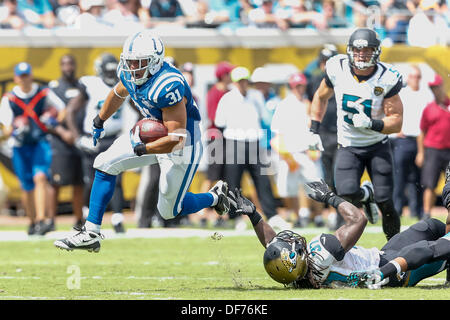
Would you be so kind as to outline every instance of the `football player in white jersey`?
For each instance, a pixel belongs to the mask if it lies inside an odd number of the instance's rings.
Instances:
[[[383,230],[388,240],[400,231],[400,218],[394,207],[393,198],[393,162],[387,134],[401,131],[403,112],[403,106],[398,94],[402,86],[402,76],[393,66],[379,61],[380,50],[380,41],[376,32],[366,28],[358,28],[350,37],[347,48],[347,55],[337,55],[326,62],[326,74],[314,96],[311,107],[311,149],[322,149],[319,133],[320,123],[325,113],[328,100],[334,92],[337,105],[337,122],[338,148],[335,165],[335,185],[337,193],[357,206],[362,205],[370,223],[375,223],[378,218],[378,206],[381,212]],[[360,180],[366,168],[372,182],[365,182],[360,188]]]
[[[263,262],[266,271],[272,279],[285,285],[291,285],[297,288],[334,288],[360,286],[366,286],[372,289],[377,289],[384,285],[392,287],[407,287],[414,286],[420,281],[439,273],[447,268],[450,255],[450,233],[446,233],[445,224],[436,219],[422,220],[389,240],[381,249],[360,247],[357,243],[367,224],[367,218],[357,207],[334,194],[325,182],[321,180],[305,184],[308,196],[315,200],[335,207],[346,222],[332,234],[322,233],[311,239],[309,243],[300,235],[288,230],[276,234],[272,227],[264,221],[252,202],[240,194],[240,190],[229,191],[230,214],[236,215],[243,214],[249,217],[259,241],[265,248]]]
[[[82,76],[79,80],[81,87],[81,92],[75,97],[69,101],[67,108],[67,123],[69,128],[76,138],[76,147],[81,150],[82,159],[84,190],[84,202],[83,211],[89,207],[90,195],[95,173],[93,166],[96,156],[102,152],[107,150],[121,133],[124,124],[123,111],[127,106],[128,102],[124,101],[122,105],[105,125],[105,137],[94,147],[92,141],[92,122],[101,108],[109,92],[118,81],[117,75],[118,59],[113,55],[109,53],[103,53],[95,60],[94,65],[96,75],[88,75]],[[118,175],[111,203],[111,209],[113,213],[111,220],[114,230],[118,233],[124,233],[125,231],[123,224],[123,209],[124,201],[122,185],[122,175]],[[84,115],[83,126],[81,133],[78,127],[77,121],[80,112]],[[74,229],[80,229],[83,225],[85,221],[80,221]]]
[[[201,119],[199,110],[193,98],[191,90],[181,72],[172,65],[164,61],[164,43],[152,30],[147,29],[129,36],[124,43],[118,70],[119,81],[108,94],[100,110],[93,120],[92,134],[94,146],[105,134],[106,129],[105,125],[129,95],[144,118],[160,120],[168,130],[168,135],[146,144],[140,139],[139,130],[121,135],[108,149],[97,156],[94,163],[95,176],[90,197],[89,212],[85,225],[79,233],[54,242],[56,247],[67,250],[80,249],[97,252],[100,250],[100,241],[102,237],[100,230],[104,212],[112,196],[117,175],[126,170],[158,163],[161,170],[159,182],[158,211],[165,220],[194,213],[208,207],[214,207],[219,214],[226,214],[230,208],[227,194],[228,188],[226,182],[220,181],[208,192],[196,194],[187,191],[197,170],[202,153],[201,131],[199,123]]]

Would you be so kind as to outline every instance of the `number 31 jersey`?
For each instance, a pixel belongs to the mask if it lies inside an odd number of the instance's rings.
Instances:
[[[360,82],[352,72],[348,56],[343,54],[332,57],[326,62],[326,74],[325,78],[326,84],[334,89],[335,97],[337,105],[337,113],[338,143],[345,147],[349,146],[358,147],[370,146],[384,139],[386,135],[376,131],[364,128],[358,128],[354,127],[352,119],[353,115],[357,113],[365,113],[370,119],[381,120],[385,115],[382,104],[385,98],[389,98],[397,94],[402,87],[402,78],[399,72],[391,65],[380,62],[377,63],[375,72],[369,79]]]

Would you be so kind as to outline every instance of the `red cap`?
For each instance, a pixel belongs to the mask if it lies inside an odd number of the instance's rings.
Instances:
[[[432,81],[428,82],[428,86],[430,87],[437,86],[441,85],[443,82],[443,80],[441,76],[440,75],[436,73],[434,79]]]
[[[217,79],[220,79],[223,75],[228,74],[233,70],[235,66],[225,61],[223,61],[217,64],[215,74]]]
[[[290,76],[289,81],[289,85],[292,90],[294,88],[298,85],[305,85],[307,84],[307,80],[304,74],[299,72],[300,73],[296,73]]]

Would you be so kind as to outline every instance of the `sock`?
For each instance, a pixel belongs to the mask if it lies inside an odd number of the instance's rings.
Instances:
[[[361,188],[361,189],[364,194],[363,198],[360,200],[363,202],[368,200],[369,196],[369,191],[365,188]]]
[[[213,194],[208,192],[206,193],[199,193],[195,194],[190,192],[186,192],[182,205],[182,209],[179,216],[183,216],[200,211],[202,209],[207,208],[212,206],[214,202],[214,198]]]
[[[85,227],[87,231],[92,231],[97,233],[101,233],[100,232],[101,225],[92,223],[93,222],[87,221],[86,220]]]
[[[215,193],[211,192],[209,192],[213,197],[213,202],[211,206],[213,206],[217,205],[218,201],[218,197]]]
[[[115,187],[116,180],[116,176],[107,174],[103,172],[97,170],[95,173],[95,177],[93,183],[90,196],[89,209],[89,214],[86,220],[97,225],[101,225],[103,216],[107,206],[113,195]]]
[[[396,261],[392,260],[391,261],[380,268],[380,270],[382,274],[382,278],[384,278],[397,274],[401,272],[401,268],[399,264]]]

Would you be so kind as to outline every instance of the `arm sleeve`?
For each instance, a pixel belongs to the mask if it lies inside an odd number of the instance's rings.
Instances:
[[[403,82],[402,77],[400,77],[397,82],[390,90],[385,96],[385,98],[389,98],[394,96],[399,93],[403,86]]]
[[[337,261],[341,261],[344,257],[345,255],[345,251],[340,242],[335,235],[329,234],[323,234],[320,236],[320,240],[322,245]]]
[[[334,86],[329,77],[327,73],[325,73],[324,79],[326,84],[329,88],[333,88]]]
[[[171,81],[166,84],[164,83],[157,89],[149,93],[150,102],[156,105],[159,109],[163,108],[173,106],[182,101],[185,91],[185,87],[183,82],[178,78],[170,78]]]

